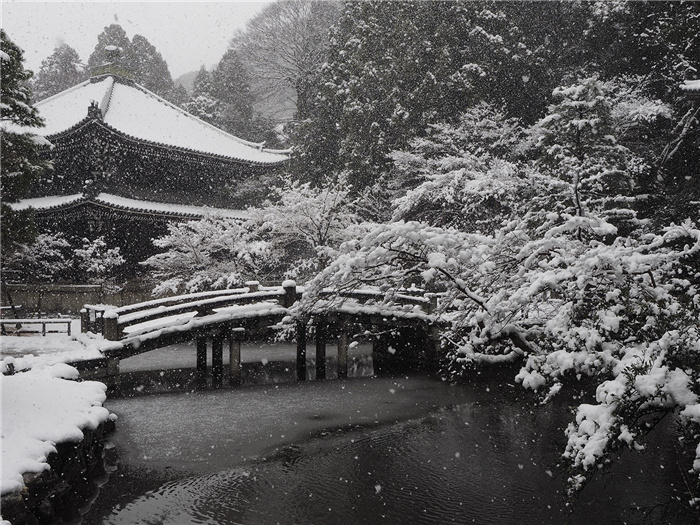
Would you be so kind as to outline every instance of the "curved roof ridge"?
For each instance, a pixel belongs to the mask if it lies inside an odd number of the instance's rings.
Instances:
[[[173,109],[196,121],[220,134],[231,137],[241,144],[261,150],[261,151],[274,152],[273,150],[268,150],[263,147],[263,143],[252,142],[227,132],[211,124],[188,112],[184,109],[170,102],[137,83],[133,82],[133,86],[162,103],[168,105]]]
[[[91,79],[87,79],[89,80],[84,81],[69,88],[61,91],[51,96],[34,103],[34,106],[40,109],[40,106],[57,98],[71,92],[75,91],[84,87],[87,85],[92,83]]]
[[[108,207],[112,209],[144,214],[156,214],[160,216],[167,216],[197,219],[210,215],[242,220],[249,218],[249,214],[245,210],[213,207],[209,206],[167,203],[129,198],[103,192],[93,197],[88,197],[83,193],[64,196],[59,195],[44,197],[25,199],[18,202],[9,204],[12,209],[17,211],[32,208],[39,212],[51,212],[63,209],[73,208],[77,205],[92,204]]]
[[[103,119],[109,109],[112,96],[114,88],[115,78],[114,76],[111,76],[106,79],[107,81],[106,91],[99,105],[99,108],[101,112]]]

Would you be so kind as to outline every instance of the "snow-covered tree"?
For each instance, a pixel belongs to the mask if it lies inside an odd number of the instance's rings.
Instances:
[[[28,86],[32,73],[23,67],[23,51],[9,39],[4,31],[0,29],[0,111],[0,149],[2,153],[2,168],[0,176],[0,188],[2,196],[1,211],[1,234],[3,254],[9,253],[16,243],[26,243],[31,241],[35,235],[32,210],[15,211],[8,204],[17,202],[24,197],[31,186],[51,165],[40,157],[39,145],[49,145],[46,140],[33,133],[30,129],[43,126],[43,120],[36,109],[31,103],[31,91]]]
[[[641,446],[650,419],[674,411],[700,431],[700,333],[698,329],[700,273],[695,263],[700,253],[700,230],[691,222],[638,238],[618,236],[611,244],[603,239],[616,233],[616,227],[602,219],[552,213],[534,231],[528,221],[515,221],[491,235],[468,234],[462,231],[403,221],[379,226],[359,242],[345,244],[336,260],[308,285],[309,292],[296,308],[300,316],[315,306],[319,289],[347,290],[365,285],[379,286],[385,293],[384,301],[390,304],[393,293],[413,286],[441,293],[437,315],[445,329],[442,335],[447,358],[445,373],[457,378],[468,368],[482,362],[505,362],[526,359],[517,381],[549,398],[578,376],[587,375],[598,379],[597,405],[581,405],[567,432],[570,441],[564,456],[571,468],[570,486],[573,493],[622,446]],[[696,475],[700,477],[700,447],[698,443]],[[580,231],[585,229],[584,241],[578,239]]]
[[[153,270],[151,275],[157,284],[153,291],[154,295],[163,295],[232,287],[258,277],[259,260],[267,250],[267,244],[251,238],[243,226],[233,219],[210,216],[201,220],[169,225],[169,233],[153,242],[164,251],[149,258],[142,263]]]
[[[456,227],[466,231],[492,232],[505,220],[523,216],[537,181],[531,170],[521,162],[514,162],[518,156],[526,135],[516,119],[507,119],[503,113],[487,103],[481,103],[464,112],[456,124],[450,123],[431,125],[428,136],[412,139],[407,150],[393,152],[394,168],[391,173],[390,185],[394,190],[394,220],[417,220],[436,226]]]
[[[161,54],[144,36],[137,34],[130,40],[122,27],[118,24],[112,24],[104,28],[103,32],[98,35],[98,41],[93,52],[88,59],[88,69],[90,74],[101,73],[115,73],[131,79],[157,94],[176,103],[181,93],[175,90],[172,78],[167,65]]]
[[[267,258],[270,272],[274,275],[297,279],[303,281],[314,275],[336,256],[338,249],[343,242],[361,236],[366,226],[362,225],[354,207],[354,199],[350,196],[351,188],[342,182],[327,185],[322,188],[314,188],[308,183],[288,182],[277,190],[279,202],[261,207],[249,209],[251,218],[246,227],[255,232],[256,236],[268,242],[271,250]]]
[[[105,27],[103,31],[98,36],[98,41],[91,55],[89,56],[87,64],[88,70],[91,75],[100,72],[101,68],[108,64],[112,64],[118,73],[132,77],[134,73],[132,65],[131,42],[122,27],[118,24],[112,24]],[[108,50],[114,48],[118,51],[118,64],[113,64],[115,57]]]
[[[548,115],[538,123],[533,132],[539,135],[540,162],[545,165],[545,171],[565,184],[563,193],[545,196],[558,209],[581,216],[593,215],[603,217],[619,226],[624,222],[633,223],[636,219],[635,207],[638,182],[651,167],[618,140],[635,124],[635,118],[644,113],[644,108],[629,103],[629,98],[616,97],[597,78],[588,78],[571,85],[555,89],[553,94],[555,101],[549,108]],[[661,113],[669,110],[662,104],[650,103],[652,115],[642,115],[654,120]]]
[[[357,191],[369,186],[391,166],[390,151],[405,149],[413,138],[422,136],[428,125],[438,122],[454,122],[464,110],[482,101],[508,106],[509,116],[514,116],[516,107],[524,112],[519,94],[524,92],[526,62],[533,54],[526,41],[521,39],[518,27],[513,23],[506,3],[486,2],[398,2],[366,1],[345,3],[345,11],[331,33],[328,61],[322,70],[317,85],[318,94],[310,116],[311,122],[299,137],[301,143],[295,160],[300,161],[299,174],[315,180],[316,174],[347,170]]]
[[[48,283],[64,282],[98,284],[107,284],[113,281],[114,273],[124,262],[118,248],[108,248],[102,236],[94,240],[82,239],[69,239],[62,233],[53,233],[49,234],[41,234],[31,243],[21,245],[5,261],[6,268],[20,271],[29,282]]]
[[[674,412],[687,427],[697,449],[693,465],[696,484],[700,484],[700,335],[697,320],[700,316],[700,228],[691,219],[656,229],[646,222],[636,220],[630,204],[636,178],[649,167],[622,143],[632,143],[646,125],[669,116],[669,106],[648,98],[619,80],[608,84],[592,79],[557,89],[549,115],[532,129],[543,157],[533,164],[526,156],[507,161],[490,153],[489,126],[472,136],[457,126],[442,126],[431,136],[412,141],[413,149],[394,154],[394,160],[406,179],[423,182],[396,202],[395,222],[378,226],[361,240],[345,243],[334,261],[309,284],[303,301],[294,308],[301,318],[316,307],[319,290],[331,288],[341,291],[370,284],[386,292],[382,302],[389,305],[396,291],[416,287],[440,293],[436,317],[444,328],[445,375],[457,379],[470,368],[486,362],[523,362],[517,381],[547,400],[581,376],[591,376],[598,385],[594,404],[581,404],[567,432],[568,444],[563,456],[569,467],[569,486],[572,495],[623,446],[639,449],[654,420]],[[494,210],[487,227],[474,228],[491,198],[505,206]]]
[[[55,47],[53,54],[44,60],[43,60],[33,85],[34,97],[38,102],[73,86],[81,82],[87,78],[87,74],[85,70],[85,66],[81,61],[77,51],[65,43]]]
[[[211,95],[219,101],[216,113],[216,124],[223,129],[237,136],[248,138],[253,118],[253,98],[251,93],[250,82],[248,75],[237,52],[229,48],[211,74]]]
[[[4,264],[5,268],[21,272],[26,280],[30,282],[36,282],[51,283],[61,281],[66,277],[70,267],[70,259],[71,245],[63,234],[39,234],[32,243],[19,245],[15,251],[7,257]]]
[[[219,107],[220,103],[213,94],[211,73],[202,65],[194,81],[192,94],[189,101],[183,107],[193,115],[212,124],[216,122]]]
[[[72,257],[72,264],[73,270],[77,277],[73,279],[78,282],[87,282],[95,284],[104,284],[108,282],[115,269],[124,264],[125,260],[121,255],[119,247],[113,248],[108,248],[103,236],[92,240],[84,238],[80,247],[73,250]]]

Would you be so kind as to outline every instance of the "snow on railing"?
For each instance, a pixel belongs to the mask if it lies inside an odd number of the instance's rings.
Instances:
[[[284,281],[281,286],[261,287],[257,281],[249,281],[246,288],[211,291],[188,294],[138,303],[117,308],[100,305],[85,305],[83,312],[83,330],[101,331],[106,340],[119,341],[135,331],[141,332],[148,329],[157,330],[164,324],[192,324],[193,319],[216,316],[224,309],[243,305],[264,304],[277,304],[282,308],[290,308],[305,291],[293,281]],[[417,290],[407,290],[387,296],[386,292],[373,288],[340,292],[328,289],[321,293],[322,302],[339,312],[361,314],[382,314],[382,303],[389,302],[403,306],[403,311],[394,309],[386,315],[415,316],[424,317],[434,312],[437,305],[437,295]],[[333,299],[340,299],[340,305],[332,305]]]

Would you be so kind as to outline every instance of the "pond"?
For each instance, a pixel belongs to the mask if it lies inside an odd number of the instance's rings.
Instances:
[[[565,443],[563,431],[571,417],[564,399],[542,407],[512,382],[482,380],[469,384],[451,384],[428,376],[361,377],[371,371],[371,356],[355,355],[355,376],[345,380],[274,383],[275,369],[284,376],[286,367],[294,370],[294,362],[269,360],[272,354],[284,357],[286,350],[268,348],[248,359],[249,381],[234,389],[187,391],[111,399],[106,406],[120,417],[114,437],[115,466],[83,520],[87,524],[274,524],[365,524],[462,523],[499,524],[681,523],[671,502],[684,488],[680,470],[686,468],[675,448],[674,423],[669,419],[656,429],[645,453],[627,452],[604,475],[588,485],[573,508],[567,506],[563,493],[565,474],[555,466]],[[179,366],[183,351],[160,352]],[[140,363],[123,363],[138,383]],[[260,368],[268,368],[265,383],[254,380]]]

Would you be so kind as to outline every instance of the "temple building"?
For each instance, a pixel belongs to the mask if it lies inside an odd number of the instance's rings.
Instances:
[[[109,246],[118,246],[132,268],[155,251],[151,240],[167,233],[167,223],[200,218],[212,213],[242,219],[246,212],[230,208],[239,183],[258,177],[282,166],[288,158],[288,151],[272,150],[229,134],[193,116],[125,77],[110,73],[97,76],[35,104],[47,126],[31,131],[46,138],[52,145],[41,152],[53,161],[54,170],[45,174],[31,190],[27,199],[12,205],[16,209],[32,207],[35,211],[35,219],[40,232],[59,231],[82,237],[93,238],[103,235]]]

